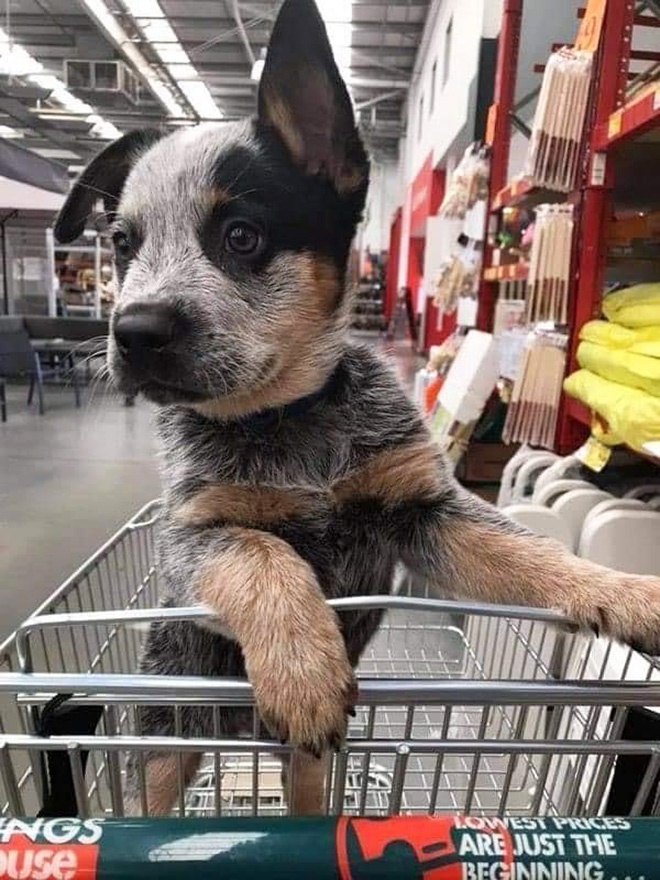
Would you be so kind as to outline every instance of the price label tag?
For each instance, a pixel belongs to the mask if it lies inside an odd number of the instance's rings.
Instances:
[[[612,449],[604,444],[594,436],[592,435],[586,443],[577,451],[576,456],[584,466],[597,473],[601,473],[610,460],[612,453]]]
[[[588,5],[575,44],[576,49],[594,53],[598,50],[607,4],[607,0],[589,0]]]
[[[603,152],[598,152],[593,155],[591,174],[591,186],[602,186],[605,184],[607,165],[607,155]]]
[[[495,133],[499,110],[499,106],[496,102],[490,106],[487,120],[487,124],[485,142],[490,145],[493,145],[495,138]]]
[[[612,139],[616,137],[621,133],[622,125],[622,120],[623,114],[621,109],[610,116],[608,128],[608,139]]]

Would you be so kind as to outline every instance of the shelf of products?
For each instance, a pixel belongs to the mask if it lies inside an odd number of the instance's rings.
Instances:
[[[504,176],[508,167],[524,0],[505,0],[496,89],[490,124],[493,170],[489,211],[493,217],[480,298],[480,328],[491,330],[503,305],[510,326],[517,313],[520,320],[509,332],[513,347],[547,315],[554,315],[554,325],[567,332],[567,373],[585,368],[577,359],[581,329],[601,313],[603,293],[618,284],[628,286],[651,281],[660,282],[660,180],[660,68],[657,52],[641,51],[640,30],[660,29],[660,6],[643,15],[633,2],[591,0],[578,16],[583,20],[574,47],[554,47],[544,74],[524,173],[508,183]],[[543,211],[554,212],[555,208],[535,208],[567,201],[572,206],[574,229],[567,249],[561,244],[563,279],[557,296],[556,270],[546,271],[551,256],[534,259],[533,252]],[[585,441],[594,421],[589,407],[564,393],[561,398],[554,448],[561,453],[572,452]],[[619,441],[642,452],[644,429],[654,421],[652,417],[636,426],[637,436],[631,442],[625,435]],[[610,409],[612,424],[604,424],[603,435],[622,436],[613,426],[621,423],[619,408]],[[627,407],[640,387],[631,381],[623,407]],[[576,105],[567,95],[579,96],[580,115],[572,111]],[[529,307],[535,289],[540,308]],[[640,73],[639,62],[647,62],[652,66]],[[660,395],[648,394],[660,408]],[[602,371],[593,377],[601,382]]]
[[[528,262],[521,262],[507,265],[487,267],[484,272],[484,278],[490,282],[494,282],[524,280],[528,278],[530,266]]]
[[[660,125],[660,83],[653,83],[620,108],[610,115],[606,125],[600,126],[597,132],[595,147],[599,150],[605,150],[617,146],[626,140],[639,138]]]
[[[521,177],[514,180],[496,194],[492,201],[490,211],[496,213],[508,207],[525,207],[530,208],[542,203],[564,202],[566,198],[565,194],[535,185],[531,178]]]

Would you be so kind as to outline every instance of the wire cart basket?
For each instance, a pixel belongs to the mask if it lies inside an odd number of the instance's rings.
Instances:
[[[559,614],[540,610],[449,602],[420,595],[411,585],[389,597],[335,601],[334,608],[386,607],[385,622],[360,662],[360,701],[344,747],[327,759],[326,813],[359,816],[466,814],[476,816],[594,816],[605,812],[616,776],[632,758],[642,766],[629,814],[654,812],[660,755],[657,744],[624,736],[629,713],[660,705],[660,672],[654,660],[607,641],[575,632]],[[197,740],[140,736],[138,709],[146,705],[227,707],[253,705],[252,688],[244,681],[144,676],[136,673],[144,626],[156,618],[194,619],[205,615],[203,609],[158,609],[158,568],[153,549],[159,502],[150,503],[125,525],[35,612],[0,649],[0,817],[36,815],[43,806],[47,759],[57,752],[67,764],[75,798],[75,812],[82,817],[122,818],[125,814],[125,764],[128,753],[168,752],[181,758],[175,814],[180,817],[274,817],[288,815],[281,778],[281,757],[287,746],[254,738]],[[43,718],[57,700],[73,708],[98,707],[100,720],[94,732],[44,735]],[[190,751],[204,754],[199,771],[190,786],[184,786],[184,755]]]

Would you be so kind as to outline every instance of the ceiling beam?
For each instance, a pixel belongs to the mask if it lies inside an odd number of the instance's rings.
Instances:
[[[238,0],[225,0],[225,5],[229,14],[231,15],[234,21],[247,58],[250,70],[255,63],[256,57],[249,39],[240,11]]]
[[[47,121],[42,119],[31,112],[18,99],[0,95],[0,110],[18,122],[23,126],[40,134],[52,144],[63,149],[73,149],[71,136],[66,134],[52,125]],[[84,155],[89,151],[78,148],[74,150],[80,155]]]

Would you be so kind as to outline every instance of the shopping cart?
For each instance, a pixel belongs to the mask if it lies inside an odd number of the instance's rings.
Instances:
[[[430,598],[410,583],[395,596],[334,601],[338,610],[384,606],[385,622],[361,661],[359,706],[344,747],[328,758],[327,814],[361,816],[464,814],[476,816],[594,816],[606,810],[617,767],[634,758],[644,762],[630,814],[654,811],[660,752],[655,742],[624,739],[626,721],[633,708],[660,706],[659,668],[654,661],[619,646],[577,632],[558,614],[540,610],[458,603]],[[274,817],[288,814],[279,771],[286,746],[257,738],[260,725],[255,709],[253,738],[190,740],[179,737],[143,737],[139,728],[140,707],[157,704],[174,706],[177,717],[184,706],[203,705],[219,716],[221,707],[254,705],[247,681],[145,676],[136,673],[144,626],[156,618],[199,619],[203,609],[158,609],[158,568],[154,554],[154,535],[159,509],[156,501],[145,507],[43,604],[0,649],[0,808],[2,817],[37,815],[48,789],[49,761],[56,753],[67,768],[73,792],[72,812],[84,817],[124,817],[125,763],[128,754],[152,752],[177,754],[180,768],[175,814],[180,817]],[[92,730],[71,728],[54,736],[45,721],[62,705],[70,709],[97,708]],[[204,756],[192,786],[183,785],[184,755],[192,751]]]

